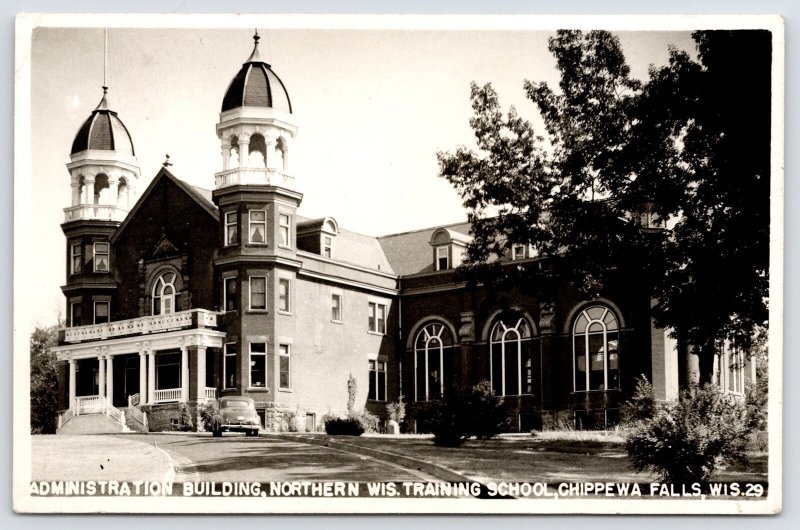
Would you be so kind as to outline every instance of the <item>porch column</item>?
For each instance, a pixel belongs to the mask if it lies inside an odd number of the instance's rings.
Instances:
[[[106,357],[107,362],[106,377],[106,394],[108,397],[108,403],[113,406],[113,357],[107,354]]]
[[[140,361],[139,376],[139,384],[140,404],[147,404],[147,359],[145,351],[140,351],[139,354]]]
[[[105,397],[105,381],[106,377],[105,370],[105,356],[101,353],[98,357],[99,372],[98,377],[98,394],[101,398]]]
[[[239,161],[239,167],[244,168],[249,167],[249,145],[250,137],[245,135],[238,139]]]
[[[197,375],[197,395],[196,397],[198,401],[205,400],[206,376],[206,347],[202,346],[198,346],[196,351],[197,367],[196,373]]]
[[[155,351],[151,350],[147,352],[148,358],[148,371],[147,394],[147,403],[152,405],[154,401],[155,385]]]
[[[181,347],[181,402],[186,403],[189,397],[189,364],[188,349],[185,345]]]
[[[69,369],[69,378],[68,382],[69,394],[68,398],[69,400],[68,408],[74,409],[76,405],[75,401],[76,399],[76,360],[72,359],[68,359]]]

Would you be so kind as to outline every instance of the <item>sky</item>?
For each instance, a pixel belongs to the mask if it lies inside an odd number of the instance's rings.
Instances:
[[[299,213],[308,217],[333,216],[344,229],[377,236],[462,221],[467,217],[457,193],[438,173],[435,153],[473,145],[470,121],[469,82],[492,82],[504,107],[513,106],[536,125],[541,121],[522,90],[524,80],[558,82],[555,62],[547,49],[547,40],[555,31],[527,30],[372,30],[293,28],[261,28],[261,56],[282,80],[290,96],[298,131],[290,159],[296,189],[304,194]],[[110,88],[108,100],[131,134],[141,170],[138,191],[144,191],[169,153],[173,174],[191,184],[210,189],[223,161],[215,129],[225,89],[251,52],[253,29],[115,28],[108,29],[106,81]],[[65,283],[65,242],[61,226],[64,208],[70,205],[70,176],[65,166],[74,136],[101,98],[104,72],[104,29],[40,27],[34,30],[31,46],[31,167],[30,234],[46,259],[30,260],[31,296],[35,302],[31,319],[37,325],[52,325],[63,311],[64,299],[59,287]],[[648,66],[666,64],[669,45],[694,52],[690,32],[617,32],[634,77],[646,79]]]

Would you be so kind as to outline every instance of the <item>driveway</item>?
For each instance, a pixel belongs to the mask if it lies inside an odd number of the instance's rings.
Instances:
[[[176,468],[176,481],[252,481],[259,482],[282,481],[348,481],[359,482],[432,480],[428,476],[416,470],[412,471],[390,463],[329,448],[270,438],[250,438],[243,435],[226,433],[222,438],[213,438],[209,433],[175,434],[151,433],[147,435],[135,434],[112,435],[116,438],[139,441],[153,445],[165,451],[171,456]]]

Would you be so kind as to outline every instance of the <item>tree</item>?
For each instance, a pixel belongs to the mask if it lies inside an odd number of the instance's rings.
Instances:
[[[58,401],[58,384],[55,366],[55,358],[50,349],[56,344],[58,326],[37,327],[32,334],[30,340],[30,394],[31,434],[50,434],[55,433]]]
[[[647,84],[631,78],[619,40],[606,31],[560,31],[548,41],[561,77],[557,92],[546,83],[524,82],[527,97],[536,104],[546,129],[543,137],[512,108],[504,115],[492,85],[470,87],[477,152],[464,147],[438,155],[441,176],[455,186],[468,210],[474,233],[463,272],[471,279],[502,286],[503,282],[523,283],[546,298],[555,282],[540,282],[538,276],[556,274],[590,298],[602,294],[610,275],[641,278],[657,302],[654,314],[661,327],[670,327],[701,356],[701,383],[710,380],[716,341],[734,336],[745,345],[755,326],[766,321],[769,191],[770,33],[734,31],[694,33],[700,62],[693,61],[686,52],[671,49],[669,65],[651,69]],[[536,270],[502,267],[491,257],[506,255],[514,244],[531,244],[552,266]],[[641,215],[670,222],[663,230],[642,229]]]

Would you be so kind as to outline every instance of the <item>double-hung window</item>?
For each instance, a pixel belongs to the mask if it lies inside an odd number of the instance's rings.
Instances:
[[[290,280],[286,279],[280,279],[278,286],[278,311],[288,313],[291,311],[290,296]]]
[[[71,268],[70,270],[71,274],[77,274],[81,272],[82,259],[81,244],[72,244],[70,248],[71,248]]]
[[[266,297],[266,277],[262,276],[250,276],[250,310],[267,310]]]
[[[333,293],[331,300],[331,320],[334,322],[342,322],[342,295],[337,293]]]
[[[250,388],[261,388],[266,387],[266,343],[250,343]]]
[[[93,252],[94,272],[98,272],[105,273],[109,272],[109,244],[105,242],[94,243]]]
[[[436,270],[440,271],[449,269],[449,246],[440,246],[436,248]]]
[[[225,246],[237,244],[238,242],[238,216],[236,211],[225,213]]]
[[[229,389],[236,388],[236,384],[237,380],[236,375],[237,351],[237,343],[225,343],[224,348],[223,377],[223,388]]]
[[[279,344],[279,389],[287,389],[287,390],[291,388],[290,371],[290,345],[286,344]]]
[[[322,255],[327,258],[331,258],[333,251],[333,238],[330,236],[323,236]]]
[[[266,243],[266,210],[249,210],[249,243],[263,244]]]
[[[369,363],[369,388],[368,397],[370,400],[381,401],[386,401],[386,361],[370,360]]]
[[[110,321],[110,302],[106,301],[94,301],[94,323],[97,324],[102,323],[106,323]]]
[[[291,245],[291,216],[287,214],[279,214],[279,246],[290,247]]]
[[[225,312],[238,310],[237,303],[237,277],[224,278],[223,290],[224,308]]]
[[[382,334],[386,334],[386,319],[387,305],[374,302],[369,302],[369,306],[368,327],[369,331]]]

